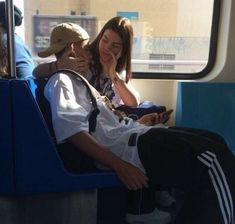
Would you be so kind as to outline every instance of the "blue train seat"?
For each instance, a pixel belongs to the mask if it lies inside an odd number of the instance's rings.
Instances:
[[[63,224],[72,223],[84,223],[95,224],[99,223],[104,218],[99,215],[101,210],[97,189],[113,189],[113,187],[119,188],[121,185],[115,173],[111,171],[104,172],[95,171],[87,173],[73,174],[66,170],[62,161],[58,154],[57,148],[52,139],[46,123],[39,107],[35,99],[35,95],[36,87],[33,80],[27,82],[26,80],[4,80],[0,79],[0,121],[1,125],[0,146],[0,207],[1,211],[0,218],[1,222],[5,224],[15,224],[28,223],[32,224],[51,223]]]
[[[178,85],[177,107],[176,120],[176,126],[184,126],[207,129],[218,133],[223,136],[235,156],[235,140],[234,136],[235,132],[235,125],[234,127],[235,119],[234,113],[235,109],[235,103],[234,99],[235,95],[235,83],[193,83],[183,82]]]
[[[10,84],[10,80],[6,80],[0,79],[0,123],[1,125],[0,144],[0,194],[13,194],[15,190],[14,171],[14,156],[13,152],[12,129],[12,107],[11,103]]]
[[[90,173],[76,174],[72,174],[66,171],[60,158],[57,152],[56,147],[51,137],[47,126],[37,103],[35,100],[35,93],[36,87],[33,79],[28,81],[24,80],[14,80],[11,82],[12,88],[12,103],[14,108],[13,115],[14,125],[13,123],[14,136],[16,178],[16,190],[18,194],[28,194],[56,192],[65,192],[78,191],[84,189],[90,189],[117,186],[121,185],[115,173],[111,171],[104,172],[100,171]]]

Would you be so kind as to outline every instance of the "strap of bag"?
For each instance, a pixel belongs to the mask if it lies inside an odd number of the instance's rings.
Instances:
[[[68,69],[61,69],[52,73],[51,76],[57,73],[65,73],[70,74],[76,76],[79,80],[83,81],[82,82],[86,87],[88,91],[89,95],[90,96],[93,108],[93,111],[90,113],[88,121],[89,121],[89,133],[94,132],[96,127],[96,120],[97,116],[99,113],[100,112],[98,108],[96,98],[93,93],[88,82],[83,76],[76,72],[72,70]]]

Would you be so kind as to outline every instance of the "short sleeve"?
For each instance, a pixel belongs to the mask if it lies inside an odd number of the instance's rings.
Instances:
[[[50,78],[44,90],[45,97],[49,100],[51,108],[52,116],[52,122],[56,137],[58,143],[63,141],[73,135],[82,131],[89,131],[89,126],[88,119],[91,108],[90,103],[87,103],[89,98],[88,99],[86,88],[79,80],[75,79],[66,74],[57,74]],[[79,102],[83,102],[87,102],[82,104]]]

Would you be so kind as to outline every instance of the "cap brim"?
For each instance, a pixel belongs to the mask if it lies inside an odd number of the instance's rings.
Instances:
[[[66,46],[66,44],[55,44],[53,45],[52,45],[43,51],[39,52],[38,51],[38,56],[43,58],[48,57],[54,54],[59,52],[65,48]]]

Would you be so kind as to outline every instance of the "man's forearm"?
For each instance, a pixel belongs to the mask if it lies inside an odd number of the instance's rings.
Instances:
[[[70,143],[71,143],[79,148],[79,149],[92,158],[100,162],[106,166],[112,169],[117,170],[120,165],[123,161],[109,150],[104,147],[97,142],[89,133],[85,132],[81,132],[76,134],[69,138]]]

